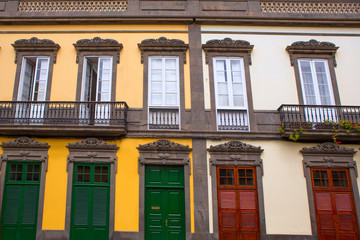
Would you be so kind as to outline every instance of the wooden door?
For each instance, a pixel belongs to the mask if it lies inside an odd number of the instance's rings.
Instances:
[[[312,179],[315,208],[316,217],[319,240],[352,240],[359,239],[358,225],[352,192],[352,189],[348,169],[321,169],[315,168],[311,170],[312,174]]]
[[[184,184],[184,173],[183,166],[146,166],[145,177],[145,240],[185,240],[185,207]]]
[[[258,207],[255,167],[225,167],[217,166],[218,202],[219,236],[221,240],[256,240],[260,238],[259,230]]]
[[[29,163],[31,162],[23,163],[15,162],[13,163],[8,163],[6,171],[2,209],[1,228],[1,239],[22,240],[33,240],[36,238],[37,220],[38,211],[39,191],[41,171],[41,163]]]
[[[75,164],[74,169],[74,174],[72,194],[71,220],[70,239],[79,240],[105,240],[109,239],[109,211],[110,179],[110,166],[107,164],[82,164]]]

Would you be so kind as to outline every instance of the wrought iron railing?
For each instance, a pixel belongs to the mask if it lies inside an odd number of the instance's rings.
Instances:
[[[347,121],[356,123],[360,123],[360,106],[341,106],[319,105],[281,105],[278,109],[280,116],[281,123],[284,124],[284,128],[316,128],[320,129],[330,127],[328,126],[333,125],[328,123],[336,123],[340,121]]]
[[[148,118],[149,129],[179,129],[180,123],[180,116],[179,109],[155,108],[150,108],[149,111],[149,120]]]
[[[126,126],[127,122],[127,113],[128,107],[126,102],[74,102],[52,101],[37,102],[25,101],[0,101],[0,124],[27,125],[119,125]]]
[[[247,110],[231,110],[217,109],[217,124],[218,130],[243,130],[248,131],[249,129],[248,115]]]

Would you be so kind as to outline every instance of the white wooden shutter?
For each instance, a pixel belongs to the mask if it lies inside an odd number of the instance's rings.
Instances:
[[[23,58],[21,70],[21,77],[19,83],[18,98],[16,98],[20,101],[27,101],[31,100],[31,89],[33,74],[33,68],[34,68],[33,64],[25,58]]]
[[[97,101],[111,101],[111,88],[112,68],[112,58],[110,57],[99,57],[98,68],[98,72],[97,93]]]
[[[33,87],[33,93],[32,100],[35,101],[45,101],[46,99],[46,93],[48,77],[49,67],[49,58],[45,58],[41,57],[42,58],[37,58],[36,65]]]

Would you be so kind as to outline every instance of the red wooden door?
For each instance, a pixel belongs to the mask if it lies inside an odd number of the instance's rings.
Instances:
[[[218,203],[219,234],[220,240],[255,240],[259,239],[258,201],[257,196],[255,169],[254,167],[223,167],[217,167]]]
[[[346,169],[321,169],[315,168],[311,170],[312,174],[312,179],[315,208],[316,217],[319,240],[354,240],[359,239],[359,234],[357,224],[356,211],[354,205],[354,201],[352,193],[351,183],[349,177],[349,171]]]

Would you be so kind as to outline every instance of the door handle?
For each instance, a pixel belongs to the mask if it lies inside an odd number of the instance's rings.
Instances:
[[[167,223],[167,218],[165,221],[166,224],[166,228],[168,226]]]

